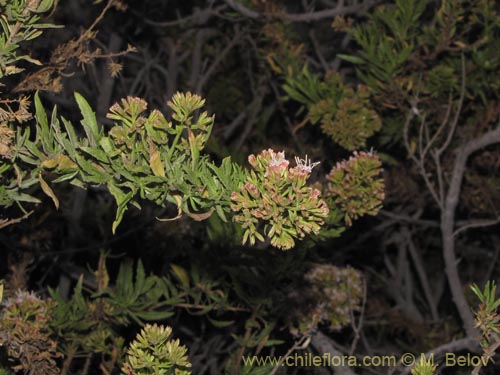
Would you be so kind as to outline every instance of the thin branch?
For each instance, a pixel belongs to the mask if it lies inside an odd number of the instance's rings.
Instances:
[[[200,93],[207,82],[221,62],[223,61],[228,54],[235,46],[239,42],[241,38],[241,33],[236,29],[235,35],[231,41],[222,51],[217,54],[217,56],[210,66],[202,76],[199,80],[196,89],[196,93]]]
[[[198,24],[203,24],[207,22],[211,17],[215,16],[219,16],[221,12],[227,9],[227,5],[222,5],[215,8],[211,8],[211,7],[201,10],[199,8],[195,8],[193,13],[185,17],[179,18],[175,20],[169,21],[155,21],[148,18],[144,17],[144,15],[132,9],[133,14],[138,16],[147,24],[155,27],[166,28],[175,26],[179,26],[188,23]]]
[[[403,138],[405,146],[409,156],[417,166],[420,174],[423,178],[427,188],[438,205],[441,209],[443,204],[441,200],[431,182],[425,168],[424,164],[424,160],[418,159],[415,155],[415,151],[410,144],[409,132],[410,124],[415,115],[415,111],[412,107],[408,112],[403,128]],[[422,121],[421,125],[422,127],[425,121],[425,116],[422,116]],[[413,100],[417,101],[417,97]]]
[[[439,222],[433,220],[419,219],[418,217],[418,213],[412,216],[396,212],[388,211],[384,210],[380,210],[378,215],[384,216],[388,218],[393,219],[399,222],[402,221],[412,224],[429,227],[439,228],[440,226]]]
[[[350,346],[349,355],[353,355],[356,349],[357,344],[361,336],[361,329],[363,325],[364,321],[365,312],[367,299],[367,290],[366,279],[363,278],[363,296],[359,319],[357,324],[355,323],[355,319],[353,310],[350,305],[350,309],[349,309],[351,320],[351,326],[355,335],[353,341]]]
[[[324,55],[321,51],[321,48],[317,39],[315,33],[313,29],[311,29],[309,33],[309,36],[313,46],[315,52],[319,60],[324,71],[327,72],[329,71],[329,67]]]
[[[451,114],[452,104],[452,95],[450,94],[446,111],[445,115],[437,131],[433,134],[432,138],[428,141],[421,155],[421,159],[425,159],[428,152],[431,148],[438,137],[445,128],[448,123]]]
[[[280,17],[288,21],[295,22],[309,22],[323,20],[321,19],[333,18],[340,15],[355,14],[362,14],[364,13],[373,6],[381,1],[374,0],[376,1],[371,0],[361,4],[356,4],[348,6],[338,6],[334,8],[319,11],[300,14],[286,14]]]
[[[334,8],[304,13],[298,13],[294,14],[284,13],[269,15],[271,14],[264,14],[247,8],[236,0],[224,0],[232,9],[244,16],[255,20],[278,19],[293,22],[312,22],[335,17],[340,15],[355,14],[362,14],[381,1],[377,0],[369,0],[364,3],[347,6],[337,6]]]
[[[286,356],[281,356],[279,361],[277,365],[272,370],[269,375],[275,375],[277,372],[283,365],[285,361],[291,354],[297,350],[301,350],[306,349],[309,345],[311,341],[311,335],[307,334],[294,343],[294,345],[289,349],[285,355]]]
[[[2,229],[10,225],[18,223],[30,216],[34,211],[31,211],[18,218],[10,219],[0,219],[0,229]]]
[[[496,339],[489,347],[485,349],[483,355],[482,355],[478,365],[474,367],[473,371],[472,371],[471,375],[479,375],[480,368],[481,369],[484,365],[484,364],[489,362],[496,363],[494,362],[493,358],[497,349],[500,348],[500,335],[495,335]]]
[[[432,319],[436,322],[439,318],[436,302],[435,304],[428,277],[425,268],[424,264],[420,255],[413,241],[412,236],[408,228],[404,227],[403,226],[402,231],[403,235],[407,242],[409,252],[413,261],[418,276],[426,299],[428,303],[431,313]]]
[[[462,57],[462,78],[461,83],[460,96],[457,110],[456,110],[454,118],[451,127],[450,131],[448,132],[448,136],[445,142],[437,151],[438,158],[442,154],[444,150],[448,147],[452,139],[459,120],[465,96],[466,86],[465,56],[462,54],[461,59]]]
[[[248,18],[254,19],[258,19],[262,17],[262,15],[258,12],[249,9],[237,1],[233,0],[225,0],[226,4],[228,5],[234,10],[244,16]]]
[[[484,220],[479,219],[477,220],[472,220],[465,222],[462,226],[458,228],[454,231],[453,235],[456,236],[460,233],[469,229],[475,228],[479,228],[496,225],[496,224],[500,223],[500,218],[496,218],[498,219]]]

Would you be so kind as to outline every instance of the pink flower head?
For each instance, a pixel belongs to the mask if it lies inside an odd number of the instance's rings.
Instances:
[[[289,162],[285,157],[284,151],[279,152],[275,152],[274,150],[270,149],[266,152],[272,157],[266,169],[265,176],[267,178],[271,175],[279,175],[283,172],[288,168]]]
[[[269,162],[269,166],[272,167],[287,168],[289,164],[289,161],[285,159],[285,153],[284,151],[278,152],[274,152],[274,150],[270,149],[268,151],[271,156],[271,161]]]

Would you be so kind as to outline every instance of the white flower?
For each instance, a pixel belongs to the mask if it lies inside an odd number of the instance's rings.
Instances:
[[[307,155],[306,154],[305,159],[300,159],[299,157],[295,157],[295,159],[297,166],[300,170],[309,174],[315,166],[319,165],[321,163],[319,162],[315,162],[313,163],[312,164],[310,158],[309,160]]]

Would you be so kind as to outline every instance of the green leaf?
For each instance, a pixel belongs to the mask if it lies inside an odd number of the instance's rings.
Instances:
[[[140,312],[135,312],[134,315],[141,320],[148,321],[158,321],[167,319],[174,315],[174,311],[142,311]]]
[[[20,193],[16,191],[8,190],[7,193],[9,197],[10,198],[15,201],[21,202],[36,203],[40,203],[42,202],[38,199],[30,195],[24,193]]]
[[[77,92],[76,91],[74,95],[81,112],[83,116],[83,120],[81,122],[88,138],[91,146],[96,146],[96,141],[99,140],[99,131],[97,122],[95,114],[89,104],[82,95]]]
[[[213,325],[218,328],[222,328],[227,327],[233,325],[235,321],[233,320],[230,321],[218,320],[213,319],[207,316],[206,315],[207,320]]]
[[[99,141],[100,146],[101,146],[106,153],[111,154],[113,151],[113,145],[109,137],[102,137]]]
[[[365,64],[365,60],[359,57],[351,55],[342,54],[338,54],[337,56],[342,59],[346,61],[350,62],[354,64]]]
[[[227,223],[227,219],[224,212],[223,208],[219,205],[216,205],[216,211],[218,215],[223,222]]]
[[[137,263],[136,271],[135,286],[135,291],[137,298],[141,292],[142,294],[145,284],[146,277],[144,267],[141,260],[140,259]]]
[[[92,147],[80,147],[80,149],[93,157],[98,160],[104,163],[109,163],[109,161],[108,157],[106,153],[96,148]]]
[[[133,195],[132,191],[127,194],[124,192],[110,181],[107,184],[108,189],[115,199],[118,207],[117,208],[115,219],[112,226],[112,230],[113,234],[115,233],[117,228],[121,221],[126,210],[127,210],[127,206],[128,202],[132,199]]]
[[[46,12],[51,9],[54,0],[42,0],[39,5],[37,9],[32,12],[36,13],[42,13]]]
[[[43,133],[48,134],[49,128],[47,115],[39,96],[38,90],[35,94],[35,116],[37,120],[37,122],[40,126]]]
[[[62,175],[56,179],[51,182],[55,183],[59,183],[64,181],[71,180],[76,177],[79,172],[77,169],[76,171]]]

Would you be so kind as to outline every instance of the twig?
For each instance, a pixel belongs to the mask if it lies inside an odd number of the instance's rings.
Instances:
[[[205,45],[208,40],[217,34],[214,29],[200,28],[196,34],[194,42],[193,51],[191,54],[191,68],[190,77],[186,85],[192,90],[196,90],[196,93],[201,93],[197,89],[196,82],[199,82],[202,69],[202,49]]]
[[[309,33],[309,36],[311,41],[314,48],[314,50],[320,62],[322,67],[325,72],[328,72],[330,68],[329,67],[324,55],[321,51],[321,48],[317,39],[315,33],[313,29],[311,29]]]
[[[407,227],[402,227],[402,232],[407,242],[408,248],[414,264],[426,299],[427,299],[433,320],[437,321],[439,318],[437,307],[432,295],[431,289],[425,268],[420,255],[413,241],[412,236]]]
[[[367,298],[367,290],[366,279],[363,278],[363,297],[362,304],[360,312],[360,316],[357,325],[355,322],[353,310],[350,305],[349,311],[351,318],[351,326],[353,330],[355,335],[349,351],[349,355],[353,355],[356,349],[357,344],[361,336],[361,329],[363,325]],[[351,301],[349,298],[349,302]]]
[[[362,14],[372,7],[380,2],[379,0],[369,0],[364,3],[347,6],[342,6],[342,3],[334,8],[311,12],[291,14],[289,13],[282,13],[270,15],[251,10],[235,0],[224,0],[232,9],[244,16],[255,20],[280,19],[291,22],[312,22],[335,17],[340,15],[355,14]]]
[[[499,336],[498,334],[494,336],[496,337],[495,341],[486,348],[483,349],[484,352],[477,366],[475,366],[471,374],[472,375],[479,375],[480,368],[481,369],[484,365],[484,364],[490,361],[494,363],[494,361],[492,357],[494,356],[496,351],[500,346],[500,334]]]
[[[484,220],[479,219],[477,220],[472,220],[465,222],[462,226],[458,228],[454,231],[453,235],[456,236],[460,233],[469,229],[475,228],[479,228],[483,227],[492,226],[497,224],[500,223],[500,218],[496,218],[498,219]]]
[[[439,228],[440,224],[436,221],[432,220],[419,219],[417,214],[411,216],[395,212],[383,210],[380,210],[379,214],[381,215],[398,221],[398,222],[403,221],[410,224],[414,224],[422,226]]]
[[[438,137],[445,128],[448,123],[451,112],[452,106],[452,96],[450,93],[446,112],[444,118],[439,127],[437,131],[433,134],[432,138],[428,141],[421,155],[421,159],[425,160],[427,154]]]
[[[356,4],[348,6],[338,6],[334,8],[313,12],[298,14],[286,14],[280,17],[285,20],[293,22],[309,22],[323,20],[321,19],[333,18],[339,15],[356,14],[362,14],[364,13],[373,6],[380,2],[376,0],[374,1],[367,1],[361,4]]]
[[[442,207],[442,201],[440,199],[427,174],[424,163],[424,160],[420,159],[415,156],[415,151],[410,144],[409,135],[409,130],[411,122],[415,115],[413,108],[411,108],[408,112],[403,128],[403,140],[409,156],[417,166],[421,175],[423,178],[427,188],[436,202],[441,209]],[[422,127],[425,121],[425,116],[422,116],[422,121],[421,125]],[[417,101],[417,97],[413,100]]]
[[[237,1],[233,0],[225,0],[226,4],[228,4],[231,8],[239,13],[244,16],[248,18],[254,19],[258,19],[262,17],[260,13],[249,9]]]
[[[18,223],[30,216],[34,211],[31,211],[18,218],[10,219],[0,219],[0,229],[2,229],[10,225]]]
[[[437,155],[439,156],[446,150],[450,143],[452,139],[456,129],[462,109],[465,96],[466,86],[465,58],[463,54],[461,55],[462,61],[462,78],[461,83],[460,96],[458,106],[449,132],[447,138],[444,143],[437,151]]]
[[[285,356],[280,357],[280,359],[278,363],[269,374],[270,375],[275,375],[277,371],[281,368],[284,362],[291,354],[297,350],[302,350],[308,347],[311,341],[311,335],[307,334],[295,342],[293,346],[289,349],[285,355]]]
[[[168,21],[155,21],[147,18],[142,14],[132,9],[133,14],[137,15],[142,20],[147,24],[156,27],[165,28],[182,25],[191,22],[195,24],[203,24],[207,22],[211,17],[219,15],[221,11],[227,9],[227,5],[221,5],[215,8],[208,7],[202,10],[195,8],[193,13],[188,16],[180,18],[176,20]]]
[[[218,66],[225,58],[234,46],[238,43],[241,38],[241,33],[236,29],[234,38],[231,41],[222,51],[217,54],[217,56],[210,66],[205,72],[199,80],[196,88],[196,92],[200,93],[205,85],[209,79],[213,74]]]

